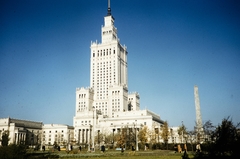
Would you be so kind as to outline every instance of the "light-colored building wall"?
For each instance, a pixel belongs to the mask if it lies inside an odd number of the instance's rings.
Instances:
[[[66,125],[60,124],[44,124],[42,127],[42,140],[41,144],[44,145],[53,145],[55,142],[58,145],[66,145],[73,142],[74,140],[74,128],[75,127]]]
[[[178,131],[179,127],[170,127],[169,130],[170,134],[168,138],[169,139],[168,142],[171,143],[185,143],[185,141],[178,133]]]
[[[4,118],[0,119],[0,125],[1,137],[4,131],[8,131],[9,133],[9,144],[18,144],[33,145],[37,145],[41,143],[41,136],[42,130],[41,132],[43,122],[39,122],[24,120],[9,118]]]
[[[76,114],[87,111],[91,111],[92,109],[94,98],[93,100],[94,94],[94,90],[91,88],[85,88],[81,87],[83,88],[77,88],[76,91]]]
[[[136,92],[132,92],[134,93],[129,93],[128,96],[128,110],[140,110],[140,97],[138,93]]]

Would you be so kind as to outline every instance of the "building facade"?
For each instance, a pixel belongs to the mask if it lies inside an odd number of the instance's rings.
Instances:
[[[41,144],[44,145],[51,145],[55,144],[60,145],[66,145],[72,142],[73,140],[74,134],[74,130],[73,126],[71,126],[60,124],[44,124],[42,127],[42,140]]]
[[[42,127],[43,123],[41,122],[30,121],[17,119],[9,118],[4,118],[0,119],[0,135],[1,139],[4,132],[8,132],[9,136],[9,144],[16,144],[33,145],[37,145],[42,142],[41,141]]]
[[[75,141],[80,144],[92,144],[94,147],[94,138],[98,132],[107,131],[111,132],[118,129],[119,130],[126,126],[131,127],[140,128],[144,125],[154,129],[159,128],[163,122],[160,118],[160,116],[148,110],[140,110],[140,97],[137,92],[131,93],[128,92],[128,75],[127,71],[128,65],[127,58],[128,52],[126,46],[121,44],[117,34],[117,30],[114,24],[115,20],[111,13],[110,3],[109,5],[107,14],[104,18],[104,24],[101,29],[101,42],[91,42],[90,58],[90,87],[86,88],[76,88],[76,104],[75,115],[73,119],[73,123],[75,129],[74,133]]]
[[[62,145],[66,145],[73,142],[74,138],[74,128],[75,127],[61,124],[44,124],[41,122],[31,121],[18,119],[8,118],[1,118],[0,121],[0,145],[2,145],[1,140],[4,133],[8,133],[9,140],[8,144],[21,144],[34,147],[34,148],[38,148],[35,146],[43,145],[47,146],[56,144],[62,146]]]

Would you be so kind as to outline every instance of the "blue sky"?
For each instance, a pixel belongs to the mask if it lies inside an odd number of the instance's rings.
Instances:
[[[240,122],[240,17],[240,2],[232,0],[205,0],[180,0],[111,0],[111,7],[121,44],[125,44],[128,49],[128,82],[129,92],[137,91],[140,95],[140,104],[142,109],[146,108],[160,115],[163,120],[167,120],[170,126],[180,126],[182,121],[187,126],[188,130],[192,130],[195,124],[194,85],[198,85],[202,117],[203,121],[211,120],[215,126],[225,117],[231,116],[234,122]],[[76,87],[86,87],[90,85],[90,42],[96,40],[100,41],[101,29],[103,18],[107,13],[107,0],[2,0],[0,6],[0,118],[10,117],[29,120],[73,125],[73,118],[75,111],[75,93]]]

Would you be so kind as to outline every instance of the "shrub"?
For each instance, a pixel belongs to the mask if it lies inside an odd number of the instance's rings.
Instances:
[[[239,130],[238,128],[240,124],[234,125],[232,121],[233,120],[229,120],[229,116],[228,118],[222,120],[222,123],[216,127],[216,128],[211,135],[212,141],[213,142],[209,142],[204,145],[205,146],[204,148],[207,153],[206,154],[200,153],[201,154],[196,154],[195,158],[232,158],[236,157],[237,159],[240,155],[240,152],[238,146],[239,144],[240,146],[240,137]]]
[[[24,159],[26,155],[26,147],[23,145],[18,145],[12,144],[8,146],[4,146],[0,147],[0,158],[3,159]]]

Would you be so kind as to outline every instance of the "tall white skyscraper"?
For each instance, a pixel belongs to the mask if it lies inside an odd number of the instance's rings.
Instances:
[[[121,45],[119,40],[117,37],[117,30],[114,24],[114,19],[110,12],[110,8],[108,8],[108,14],[104,18],[104,25],[101,29],[102,43],[92,42],[91,45],[91,68],[90,81],[91,85],[90,86],[94,91],[94,100],[93,104],[97,110],[100,110],[102,114],[109,116],[109,117],[114,115],[114,112],[127,110],[128,91],[127,84],[127,51],[126,47]]]
[[[146,110],[140,110],[140,98],[138,93],[128,93],[128,84],[127,61],[127,54],[128,54],[126,46],[120,44],[117,34],[117,30],[114,24],[114,18],[111,13],[110,2],[108,0],[108,10],[107,14],[104,18],[104,24],[101,29],[101,42],[91,42],[91,47],[90,55],[91,53],[90,68],[90,87],[86,88],[76,88],[76,109],[74,118],[75,138],[78,143],[86,143],[90,141],[90,134],[95,134],[91,132],[102,131],[104,127],[111,130],[119,129],[124,126],[127,125],[136,127],[138,125],[153,125],[158,126],[163,122],[157,114]]]
[[[137,93],[135,96],[135,103],[131,102],[131,108],[128,107],[128,98],[127,63],[127,54],[128,54],[126,46],[121,45],[119,40],[117,36],[117,30],[114,24],[114,18],[111,13],[110,2],[109,2],[107,15],[104,18],[104,25],[101,29],[101,43],[95,42],[91,42],[91,53],[90,76],[90,88],[83,88],[77,89],[77,93],[76,113],[86,111],[91,111],[93,107],[95,110],[103,115],[110,117],[113,117],[115,112],[133,110],[138,110],[140,106],[139,101],[139,96]]]

